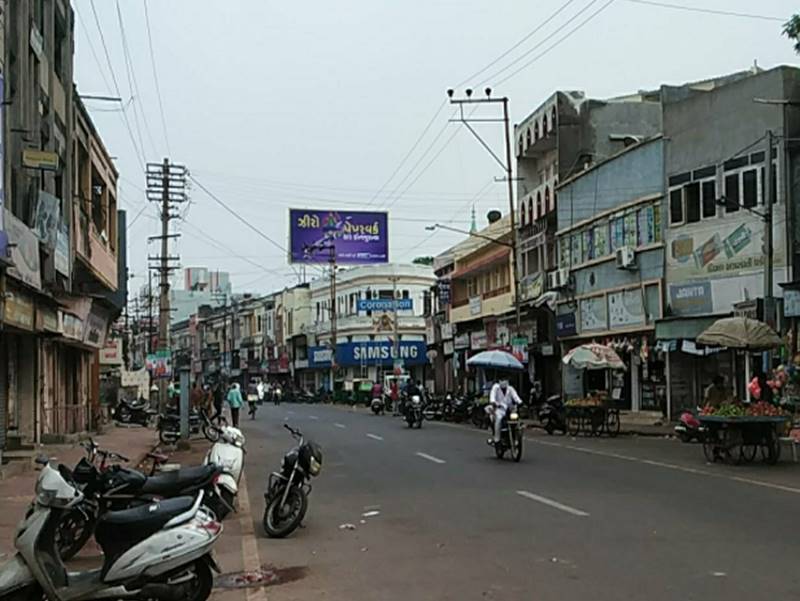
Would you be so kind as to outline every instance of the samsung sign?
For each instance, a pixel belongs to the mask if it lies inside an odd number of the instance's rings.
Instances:
[[[336,359],[338,365],[343,367],[370,366],[392,366],[395,358],[395,349],[393,343],[388,341],[371,341],[363,342],[341,343],[337,345]],[[427,348],[425,341],[401,341],[399,348],[399,358],[405,366],[422,365],[428,363],[426,354]],[[331,351],[326,347],[314,347],[309,349],[310,363],[310,368],[321,368],[330,367]]]
[[[358,299],[357,304],[357,310],[361,312],[373,311],[376,312],[384,312],[398,310],[413,310],[413,300],[408,298],[394,300],[390,299]]]

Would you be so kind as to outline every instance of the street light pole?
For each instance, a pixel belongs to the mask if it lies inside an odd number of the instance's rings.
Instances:
[[[473,89],[465,90],[466,98],[454,98],[454,90],[450,89],[447,92],[451,104],[458,105],[461,110],[459,118],[455,120],[463,124],[498,163],[503,167],[508,187],[508,194],[511,234],[511,269],[514,286],[513,293],[516,329],[517,335],[521,334],[521,312],[519,292],[520,279],[519,274],[517,250],[518,250],[518,234],[516,228],[514,193],[513,185],[514,179],[512,175],[513,169],[511,154],[511,146],[508,101],[508,97],[496,98],[491,98],[491,88],[486,87],[485,92],[486,98],[473,98]],[[495,153],[470,124],[470,121],[481,122],[502,122],[504,127],[505,143],[505,162]],[[503,110],[503,119],[484,118],[472,120],[462,112],[465,104],[502,104]]]

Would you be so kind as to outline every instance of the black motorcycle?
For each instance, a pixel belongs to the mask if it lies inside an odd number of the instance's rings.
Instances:
[[[114,418],[116,422],[127,424],[139,424],[143,426],[147,426],[151,417],[155,413],[149,409],[150,402],[146,399],[142,398],[127,398],[123,397],[119,401],[114,411]]]
[[[552,395],[543,403],[538,407],[537,416],[546,432],[551,435],[557,430],[566,435],[567,429],[566,409],[560,395]]]
[[[165,445],[174,444],[180,437],[180,412],[174,409],[169,409],[164,413],[159,416],[157,426],[160,442]],[[190,408],[189,417],[189,435],[192,436],[201,434],[211,442],[215,442],[219,435],[219,431],[212,423],[207,413],[203,410],[197,411]]]
[[[519,462],[522,458],[524,437],[523,432],[523,425],[516,408],[509,408],[502,419],[500,441],[493,444],[496,456],[499,460],[504,457],[508,451],[515,462]]]
[[[413,395],[404,402],[404,417],[409,428],[413,428],[415,427],[421,429],[424,416],[424,409],[421,397],[418,395]]]
[[[322,465],[322,450],[317,444],[304,438],[302,433],[288,425],[283,424],[297,442],[297,446],[293,447],[284,455],[280,472],[273,472],[269,478],[267,490],[264,495],[266,504],[263,519],[263,524],[266,534],[272,538],[283,538],[292,533],[301,523],[306,513],[308,505],[308,496],[311,491],[310,479],[319,475]]]
[[[223,469],[215,465],[194,466],[155,474],[156,465],[166,459],[156,454],[149,454],[154,463],[149,475],[119,465],[128,462],[128,458],[114,452],[100,449],[91,439],[82,445],[87,452],[72,471],[73,480],[82,488],[83,499],[63,515],[56,529],[56,543],[62,558],[66,560],[75,555],[93,534],[98,519],[104,512],[125,509],[149,503],[157,499],[187,495],[195,497],[198,491],[204,490],[203,505],[219,515],[225,504],[216,485],[216,479]],[[101,460],[97,466],[97,457]]]

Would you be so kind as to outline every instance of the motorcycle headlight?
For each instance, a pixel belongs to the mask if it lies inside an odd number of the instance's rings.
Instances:
[[[510,415],[510,420],[514,421],[519,419],[519,416],[517,412],[512,412]]]
[[[320,473],[322,465],[316,458],[312,456],[309,463],[309,471],[312,476],[316,476]]]

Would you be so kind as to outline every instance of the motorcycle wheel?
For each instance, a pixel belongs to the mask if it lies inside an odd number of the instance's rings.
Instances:
[[[552,421],[553,420],[548,420],[545,425],[544,428],[548,435],[552,435],[555,429],[555,427]]]
[[[75,507],[62,517],[56,529],[55,536],[56,547],[62,560],[69,560],[77,554],[93,534],[95,525],[93,517],[86,511],[79,507]]]
[[[187,601],[205,601],[210,597],[213,587],[213,575],[210,567],[207,562],[201,559],[195,562],[192,568],[196,577],[188,584],[187,594],[181,597]]]
[[[692,435],[687,432],[683,431],[678,433],[678,438],[684,443],[690,443],[692,440]]]
[[[502,442],[494,445],[495,454],[498,459],[503,459],[505,455],[506,449],[503,443]]]
[[[281,506],[283,495],[283,490],[276,491],[274,496],[265,509],[263,520],[263,526],[267,535],[271,538],[284,538],[293,532],[300,524],[306,512],[308,500],[305,492],[302,488],[295,486],[288,491],[285,505]]]
[[[520,462],[523,454],[523,442],[524,438],[519,431],[515,436],[515,444],[512,450],[512,457],[515,462]]]
[[[203,423],[202,428],[202,432],[204,436],[209,442],[214,443],[218,441],[220,437],[220,430],[211,424]]]
[[[129,423],[131,419],[131,415],[130,411],[126,405],[120,405],[117,412],[117,420],[122,423]]]
[[[162,444],[169,445],[174,444],[179,438],[179,433],[170,430],[160,429],[159,432],[159,439]]]

